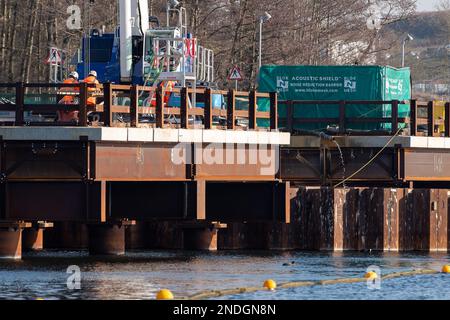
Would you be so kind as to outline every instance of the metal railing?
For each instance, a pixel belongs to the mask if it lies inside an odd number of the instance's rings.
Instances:
[[[403,124],[405,129],[409,129],[409,135],[414,136],[445,137],[450,137],[450,102],[442,103],[441,109],[441,115],[437,116],[438,105],[436,101],[422,102],[416,100],[406,101],[399,101],[395,100],[389,101],[317,101],[295,100],[290,100],[286,101],[279,101],[279,105],[286,105],[286,117],[279,119],[286,124],[284,129],[290,132],[294,132],[296,126],[304,124],[320,124],[337,125],[337,133],[342,135],[348,133],[349,124],[390,124],[390,134],[396,134],[400,125]],[[385,105],[390,106],[391,117],[368,117],[364,116],[356,117],[347,117],[347,107],[356,105]],[[294,110],[296,106],[304,106],[306,105],[327,106],[339,106],[338,117],[317,117],[313,118],[299,117],[294,114]],[[399,117],[399,104],[409,104],[410,117]],[[387,134],[385,129],[382,133],[378,130],[371,130],[362,134],[367,135]]]
[[[15,99],[14,103],[8,103],[0,105],[0,111],[7,111],[15,113],[15,120],[11,123],[2,123],[3,125],[26,126],[24,125],[33,126],[49,125],[52,123],[40,122],[35,122],[25,121],[25,113],[29,112],[50,113],[56,113],[59,111],[78,111],[79,125],[86,124],[87,126],[87,115],[88,113],[87,102],[89,94],[88,87],[95,87],[95,85],[89,85],[85,83],[75,84],[52,84],[48,83],[44,84],[30,83],[17,83],[15,84],[0,84],[0,88],[11,90],[15,91]],[[43,104],[34,104],[26,103],[25,100],[27,90],[32,89],[40,89],[57,90],[63,88],[67,88],[72,90],[78,88],[79,92],[77,94],[66,92],[62,95],[77,95],[79,103],[69,104],[60,104],[58,100],[56,104],[45,103]],[[58,125],[73,125],[73,123],[68,123],[58,122]],[[59,94],[55,93],[55,97]]]
[[[100,85],[82,83],[78,84],[47,84],[19,83],[15,84],[0,84],[0,88],[4,88],[15,91],[15,103],[0,104],[0,111],[6,111],[15,112],[15,121],[11,123],[0,123],[2,125],[27,126],[55,126],[74,125],[74,122],[25,122],[25,112],[42,113],[56,113],[60,111],[78,111],[78,120],[75,125],[82,127],[92,125],[113,127],[123,125],[115,121],[115,114],[129,115],[130,121],[124,124],[131,127],[141,127],[140,115],[151,115],[155,120],[151,125],[156,128],[173,127],[173,126],[187,129],[195,126],[192,122],[192,118],[200,118],[202,128],[207,129],[215,128],[220,129],[236,130],[243,126],[237,124],[243,118],[248,124],[243,129],[258,130],[258,119],[264,119],[269,120],[267,129],[278,130],[278,102],[276,93],[243,92],[234,90],[224,91],[205,88],[176,88],[166,91],[162,88],[145,87],[134,85],[119,85],[108,83]],[[33,104],[25,103],[26,91],[30,89],[52,89],[57,97],[57,104]],[[165,98],[168,93],[181,95],[179,106],[171,106]],[[258,99],[265,99],[270,102],[270,110],[266,112],[258,111]],[[190,97],[194,94],[205,104],[203,108],[190,105]],[[219,108],[213,107],[213,95],[221,95],[225,104]],[[74,96],[78,102],[71,104],[61,104],[59,97]],[[90,113],[100,114],[101,119],[95,124],[87,120]],[[241,110],[236,108],[238,99],[248,101],[248,107]],[[89,105],[88,100],[91,96],[103,100],[102,104]],[[167,121],[167,116],[175,116],[178,120],[176,125]],[[130,104],[125,105],[116,101],[120,98],[129,98]],[[142,105],[142,95],[148,95],[150,101]],[[216,124],[215,118],[223,118],[224,125]],[[65,88],[72,89],[72,92],[63,92]],[[80,92],[73,92],[73,88]]]
[[[387,101],[324,101],[302,100],[289,100],[287,101],[279,101],[279,105],[287,105],[287,117],[284,119],[286,123],[286,131],[293,132],[296,125],[307,124],[322,124],[326,123],[330,125],[337,125],[338,134],[346,134],[348,131],[348,124],[391,124],[391,133],[396,134],[401,123],[409,124],[409,118],[401,118],[398,116],[399,106],[402,102],[397,100]],[[390,105],[392,117],[347,117],[347,107],[356,105]],[[317,117],[311,118],[294,116],[294,108],[298,105],[334,106],[333,105],[339,106],[338,113],[338,117]],[[372,134],[380,134],[380,132],[376,130],[370,130]]]
[[[422,102],[415,100],[411,100],[411,135],[415,136],[426,135],[430,137],[438,137],[442,136],[446,137],[450,137],[450,102],[444,103],[444,108],[442,116],[437,119],[436,115],[437,103],[434,101],[426,102]],[[439,130],[443,126],[444,130]],[[419,130],[422,125],[422,130]]]

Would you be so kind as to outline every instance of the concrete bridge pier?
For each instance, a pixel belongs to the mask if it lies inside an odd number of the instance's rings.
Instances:
[[[88,225],[89,241],[89,251],[90,255],[124,255],[126,250],[125,241],[125,229],[126,227],[134,224],[134,222],[125,221],[114,223],[115,222],[94,224]]]
[[[218,251],[218,234],[219,230],[227,227],[225,224],[215,223],[206,224],[202,223],[194,223],[193,225],[188,224],[182,225],[183,231],[183,237],[184,249],[188,250],[211,251]]]
[[[22,233],[23,229],[31,226],[30,224],[24,223],[0,223],[0,259],[17,259],[17,260],[22,258]]]

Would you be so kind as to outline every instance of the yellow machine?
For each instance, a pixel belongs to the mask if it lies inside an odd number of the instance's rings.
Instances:
[[[434,119],[437,120],[441,120],[445,119],[445,103],[447,102],[441,101],[436,100],[434,101],[433,102],[435,107],[434,108]],[[440,123],[442,124],[439,124],[439,133],[441,133],[445,132],[445,127],[444,123]]]

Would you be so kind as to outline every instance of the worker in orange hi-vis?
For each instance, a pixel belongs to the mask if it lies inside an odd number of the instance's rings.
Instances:
[[[99,82],[97,79],[97,72],[95,71],[90,71],[90,72],[87,78],[85,78],[84,82],[88,84],[99,84]],[[87,100],[87,105],[91,107],[96,106],[96,97],[89,96]],[[89,87],[87,92],[91,94],[97,91],[97,89],[93,87]]]
[[[168,81],[166,84],[165,89],[164,86],[164,82],[161,82],[160,86],[159,84],[159,88],[164,89],[164,94],[163,102],[167,105],[169,102],[172,92],[175,87],[175,83],[172,81]],[[153,98],[151,102],[151,106],[154,107],[156,106],[156,98]]]
[[[72,105],[76,104],[76,98],[75,93],[79,93],[79,88],[73,87],[60,88],[65,93],[73,93],[73,95],[66,95],[61,99],[60,104]],[[78,121],[78,111],[58,111],[58,122],[74,122]],[[79,76],[77,72],[70,72],[68,79],[64,80],[63,84],[78,84]]]

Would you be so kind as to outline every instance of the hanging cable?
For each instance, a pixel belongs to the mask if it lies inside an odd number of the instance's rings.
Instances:
[[[336,188],[342,185],[343,185],[361,172],[376,160],[393,141],[400,133],[403,129],[404,128],[399,128],[395,135],[391,137],[381,150],[373,157],[363,166],[358,170],[354,173],[340,182],[333,187]]]

